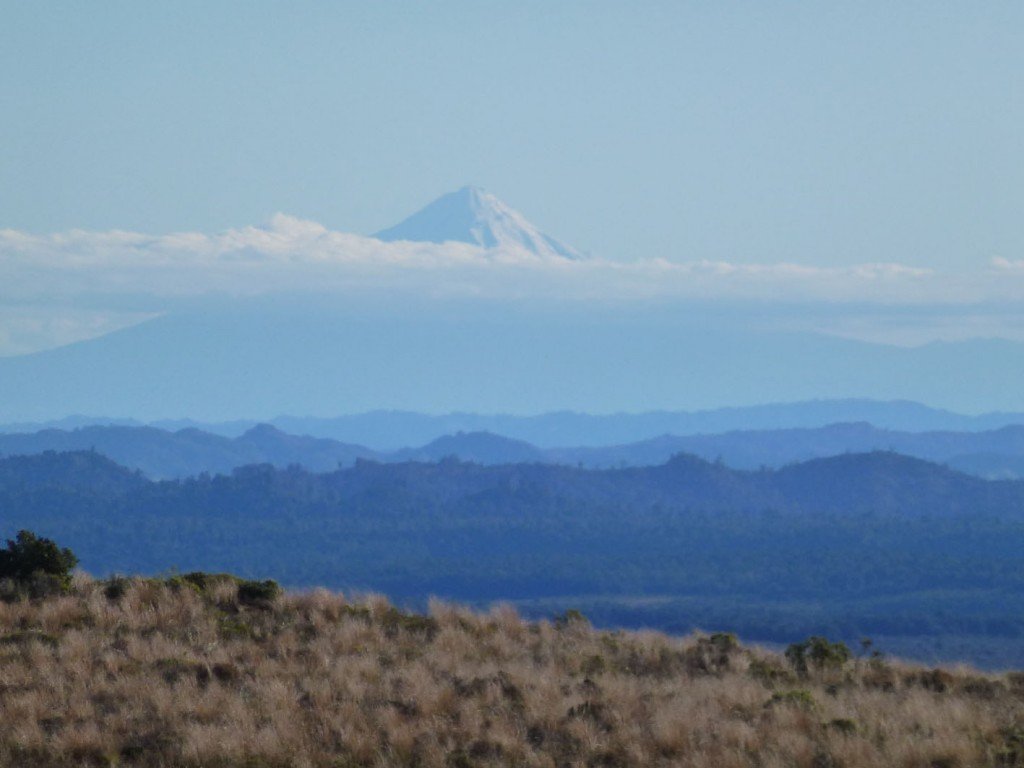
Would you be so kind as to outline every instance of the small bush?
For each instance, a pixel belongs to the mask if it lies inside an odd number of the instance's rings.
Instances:
[[[837,718],[830,721],[826,724],[827,728],[834,730],[845,735],[852,735],[858,732],[857,722],[848,718]]]
[[[719,675],[731,669],[733,655],[739,650],[739,644],[735,635],[730,633],[715,633],[706,637],[699,637],[696,644],[685,652],[683,657],[687,670],[692,673],[701,673]]]
[[[575,609],[568,609],[562,614],[555,617],[554,624],[559,629],[564,629],[572,625],[581,626],[589,626],[589,621],[582,612]]]
[[[726,653],[734,651],[739,648],[739,641],[736,635],[732,633],[717,632],[712,634],[708,637],[709,644],[715,649]]]
[[[202,592],[193,582],[186,580],[183,576],[175,574],[164,579],[164,585],[177,592],[184,590],[190,590],[198,594]]]
[[[584,659],[580,666],[580,671],[587,676],[595,676],[603,673],[607,670],[608,665],[603,656],[596,654],[592,654]]]
[[[71,583],[71,571],[78,565],[78,559],[70,549],[60,547],[50,539],[39,537],[26,529],[18,532],[15,540],[7,540],[6,549],[0,551],[0,580],[8,579],[26,586],[33,597],[44,597],[57,592],[67,592]]]
[[[811,691],[803,689],[792,690],[774,693],[764,706],[769,707],[780,705],[794,706],[802,709],[811,710],[817,706]]]
[[[749,663],[748,670],[748,674],[768,687],[780,682],[796,681],[791,671],[786,670],[776,659],[752,658]]]
[[[380,615],[379,619],[384,629],[385,637],[394,638],[401,632],[421,635],[428,639],[433,639],[438,629],[437,621],[431,617],[412,613],[406,613],[394,607],[390,607]]]
[[[967,676],[962,682],[960,689],[964,694],[984,700],[991,700],[995,699],[1004,692],[1006,687],[1001,681],[991,680],[985,677],[973,676]]]
[[[4,636],[0,637],[0,645],[23,645],[34,642],[51,647],[56,647],[59,642],[58,638],[50,634],[37,629],[26,629],[13,632]]]
[[[243,581],[235,576],[225,573],[211,573],[196,571],[183,574],[177,578],[195,588],[200,594],[204,594],[214,587],[223,584],[239,584]]]
[[[831,668],[840,668],[850,660],[852,655],[848,647],[842,642],[833,643],[826,638],[818,636],[813,636],[802,642],[789,645],[785,653],[786,658],[798,674],[807,674],[810,666],[819,671]]]
[[[1024,765],[1024,727],[1011,726],[1001,730],[999,734],[1000,744],[996,753],[996,764],[1008,768],[1019,768]]]
[[[1005,677],[1008,686],[1010,690],[1019,696],[1024,697],[1024,672],[1008,672]]]
[[[70,586],[70,574],[66,577],[58,574],[54,574],[37,571],[30,576],[24,584],[24,588],[31,599],[41,599],[66,593]]]
[[[927,690],[937,693],[946,693],[953,685],[955,677],[945,670],[936,668],[931,670],[912,675],[907,683],[915,683]]]
[[[184,678],[193,678],[200,680],[204,677],[204,673],[208,674],[204,666],[194,661],[175,658],[164,658],[156,661],[154,666],[165,682],[173,684]]]
[[[238,585],[238,598],[241,603],[248,605],[265,605],[272,602],[281,595],[282,591],[278,583],[272,579],[262,581],[241,581]]]
[[[115,602],[119,600],[126,594],[132,580],[115,574],[106,581],[103,588],[104,594],[107,599]]]

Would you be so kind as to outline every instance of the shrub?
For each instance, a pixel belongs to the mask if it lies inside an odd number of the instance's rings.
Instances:
[[[241,581],[238,586],[238,598],[241,603],[249,605],[265,605],[276,599],[282,592],[281,588],[275,580],[265,580],[263,581]]]
[[[845,735],[852,735],[857,733],[858,729],[856,721],[848,718],[837,718],[830,721],[825,726],[829,728]]]
[[[51,634],[42,631],[38,629],[25,629],[16,631],[0,637],[0,645],[23,645],[32,642],[37,642],[43,645],[54,647],[58,645],[58,638]]]
[[[696,644],[684,653],[684,660],[687,670],[693,673],[721,674],[731,669],[732,656],[739,648],[738,638],[733,633],[715,633],[705,637],[699,637]]]
[[[996,754],[997,765],[1015,768],[1019,766],[1024,766],[1024,728],[1012,726],[1002,729],[999,735],[1001,743]]]
[[[1024,672],[1015,671],[1007,673],[1005,677],[1009,687],[1015,694],[1024,698]]]
[[[602,674],[607,670],[608,666],[603,656],[596,654],[592,654],[584,659],[580,666],[580,671],[587,676],[593,676]]]
[[[574,609],[568,609],[562,614],[555,617],[554,624],[559,629],[563,629],[574,625],[584,627],[589,626],[589,621],[581,611]]]
[[[748,674],[753,678],[760,681],[767,686],[771,686],[779,682],[791,682],[795,680],[794,675],[783,667],[780,663],[773,658],[769,659],[765,658],[751,658],[748,667]]]
[[[120,600],[126,593],[131,584],[131,580],[125,577],[118,575],[114,575],[106,581],[103,589],[105,597],[109,600],[114,601]]]
[[[199,593],[203,594],[214,587],[223,584],[239,584],[243,581],[235,576],[225,573],[210,573],[198,571],[194,571],[178,576],[177,578],[195,588]]]
[[[182,575],[175,574],[164,579],[164,585],[168,587],[173,591],[177,592],[183,590],[191,590],[198,594],[201,593],[201,589],[192,582],[185,579]]]
[[[710,635],[708,639],[709,644],[717,650],[726,653],[739,649],[739,642],[737,636],[733,633],[717,632]]]
[[[945,693],[952,687],[955,679],[952,674],[942,669],[937,668],[932,670],[913,674],[909,676],[907,683],[912,684],[916,683],[925,689],[937,693]]]
[[[794,706],[801,709],[810,710],[816,708],[816,703],[811,692],[804,689],[797,689],[774,693],[764,706],[769,707],[780,705]]]
[[[819,671],[830,668],[839,668],[849,661],[852,655],[848,647],[842,642],[831,643],[826,637],[813,636],[802,642],[789,645],[785,653],[786,658],[797,672],[801,674],[807,674],[810,666]]]
[[[70,573],[67,577],[57,574],[51,574],[36,570],[23,584],[26,592],[31,599],[40,599],[66,593],[70,586]]]
[[[24,530],[18,532],[15,540],[7,540],[6,549],[0,551],[0,580],[9,579],[28,587],[33,597],[42,597],[55,591],[60,592],[67,591],[71,582],[71,571],[78,563],[78,559],[70,549],[60,547],[50,539],[38,537],[30,531]]]
[[[224,639],[245,641],[258,639],[256,633],[253,627],[247,622],[238,618],[230,616],[223,616],[218,619],[217,625],[219,633]]]
[[[384,629],[385,637],[394,638],[401,632],[406,632],[412,634],[419,634],[431,641],[438,631],[438,624],[434,618],[413,613],[406,613],[394,607],[389,607],[379,615],[379,620]]]

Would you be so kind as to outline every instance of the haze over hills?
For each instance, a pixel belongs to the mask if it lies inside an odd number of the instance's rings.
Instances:
[[[1024,344],[1008,341],[970,341],[901,348],[810,334],[707,330],[691,319],[657,308],[618,313],[584,305],[542,311],[471,303],[449,309],[304,306],[300,309],[241,303],[218,311],[171,314],[95,339],[31,355],[0,359],[0,421],[44,421],[72,413],[129,415],[145,422],[188,415],[202,422],[271,417],[284,413],[337,414],[398,407],[405,410],[534,413],[567,409],[596,412],[704,409],[725,402],[748,404],[828,398],[910,399],[964,411],[1015,410],[1023,404],[1018,381],[1024,380]],[[950,371],[956,371],[957,387],[949,387]]]
[[[883,429],[910,432],[935,431],[983,431],[1024,423],[1024,413],[987,413],[976,415],[960,414],[907,401],[880,401],[848,399],[781,403],[691,411],[654,411],[639,413],[591,414],[567,411],[530,415],[456,413],[437,415],[397,411],[379,411],[327,418],[281,416],[269,421],[286,432],[315,435],[364,444],[379,450],[392,450],[411,445],[417,445],[457,432],[489,432],[531,443],[541,448],[559,448],[568,446],[599,447],[642,441],[666,435],[685,435],[822,427],[839,423],[866,422]],[[253,424],[249,422],[225,425],[189,423],[210,431],[238,434]],[[179,428],[185,424],[166,422],[167,428]]]
[[[510,248],[521,249],[540,257],[555,257],[577,259],[584,257],[577,250],[541,232],[522,215],[492,194],[474,186],[466,186],[458,190],[444,195],[396,225],[376,233],[373,237],[385,241],[412,241],[437,243],[462,242],[488,248]]]
[[[915,432],[881,429],[865,422],[831,424],[825,427],[769,430],[740,430],[716,434],[702,434],[682,436],[666,435],[644,441],[617,446],[549,450],[546,455],[551,459],[597,467],[656,465],[677,453],[687,452],[712,460],[720,460],[732,467],[746,469],[773,467],[846,453],[884,450],[947,464],[962,471],[991,478],[1018,477],[1024,456],[1024,426],[1013,425],[987,431],[971,432],[936,431]]]
[[[139,470],[154,479],[194,476],[203,473],[226,474],[239,467],[252,464],[270,464],[280,467],[300,465],[312,471],[328,471],[351,464],[358,458],[379,459],[379,454],[367,448],[322,438],[288,435],[269,425],[257,425],[234,439],[192,428],[170,431],[144,426],[90,426],[68,431],[49,429],[34,433],[0,435],[0,455],[30,455],[50,451],[95,451],[127,467]]]
[[[600,468],[653,466],[663,464],[677,454],[687,453],[737,469],[779,468],[788,464],[849,453],[886,450],[941,463],[973,475],[991,479],[1024,478],[1024,426],[1010,426],[983,432],[907,432],[879,429],[863,422],[802,429],[736,431],[716,434],[666,435],[638,442],[606,446],[542,448],[527,442],[483,431],[459,432],[433,440],[421,446],[384,451],[331,439],[287,434],[269,424],[256,425],[237,437],[214,434],[191,427],[174,431],[142,426],[89,426],[70,430],[48,429],[33,433],[0,434],[0,455],[30,455],[48,451],[93,450],[155,479],[193,476],[203,473],[223,474],[248,464],[269,464],[281,468],[296,464],[312,471],[331,471],[363,459],[381,462],[436,461],[451,457],[484,465],[533,463]]]
[[[695,411],[654,411],[641,413],[589,414],[570,411],[552,412],[528,416],[470,413],[428,414],[405,411],[377,411],[323,418],[282,415],[262,422],[249,419],[226,422],[203,422],[192,419],[160,419],[149,422],[128,418],[69,416],[48,421],[0,424],[0,433],[32,433],[50,429],[68,431],[93,426],[150,426],[169,431],[195,429],[227,437],[236,437],[264,422],[291,434],[330,438],[386,452],[417,446],[457,432],[486,432],[527,442],[540,448],[589,447],[601,448],[671,436],[793,429],[809,429],[838,424],[868,423],[877,428],[905,432],[970,432],[995,430],[1005,426],[1024,424],[1024,413],[993,412],[974,415],[960,414],[907,401],[879,401],[852,399],[811,401]]]

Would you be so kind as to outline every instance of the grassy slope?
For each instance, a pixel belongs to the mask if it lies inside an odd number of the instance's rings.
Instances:
[[[267,603],[240,604],[235,583],[225,579],[199,588],[155,580],[130,580],[115,590],[80,576],[69,595],[0,605],[0,766],[129,765],[268,768],[272,766],[645,766],[649,765],[728,766],[923,766],[1024,765],[1024,677],[860,661],[798,678],[778,655],[703,636],[675,639],[660,634],[598,632],[582,621],[526,623],[507,607],[480,614],[437,603],[427,617],[400,613],[380,597],[354,602],[325,591],[287,594]]]

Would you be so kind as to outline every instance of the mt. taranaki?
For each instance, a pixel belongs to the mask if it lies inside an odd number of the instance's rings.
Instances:
[[[374,237],[383,241],[412,241],[437,243],[462,242],[487,248],[519,248],[540,256],[578,259],[584,257],[579,251],[540,231],[521,214],[490,193],[473,186],[466,186],[458,190],[444,195],[394,226],[376,233]]]

